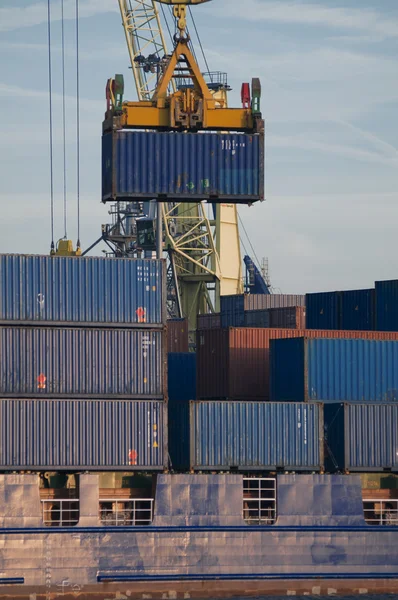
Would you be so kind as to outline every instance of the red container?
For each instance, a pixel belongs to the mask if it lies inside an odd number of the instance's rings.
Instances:
[[[268,310],[269,316],[269,327],[272,328],[305,329],[306,325],[306,316],[305,307],[301,306],[293,306],[295,307],[274,308]]]
[[[213,313],[211,314],[203,314],[197,316],[197,330],[217,329],[221,327],[221,313]]]
[[[189,351],[188,328],[188,323],[187,319],[173,319],[167,321],[167,349],[168,353],[184,353]]]
[[[398,340],[398,332],[319,330],[272,328],[268,329],[254,328],[228,328],[230,329],[207,330],[197,332],[197,399],[226,399],[269,400],[269,348],[271,339],[277,339],[299,337],[318,338],[394,340]]]

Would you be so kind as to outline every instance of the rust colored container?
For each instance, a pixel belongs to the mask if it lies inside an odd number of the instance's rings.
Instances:
[[[187,319],[172,319],[167,321],[167,349],[168,353],[185,353],[189,351],[188,328],[188,323]]]
[[[197,399],[226,399],[269,400],[269,348],[271,339],[283,339],[296,337],[319,338],[346,339],[398,340],[398,332],[319,330],[273,328],[266,329],[254,328],[228,328],[230,329],[207,330],[197,332]]]
[[[217,329],[221,327],[221,313],[213,313],[211,314],[203,314],[197,316],[197,330]]]

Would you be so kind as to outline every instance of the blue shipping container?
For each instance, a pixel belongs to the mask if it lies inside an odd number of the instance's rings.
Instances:
[[[270,378],[271,400],[279,401],[362,402],[398,402],[398,341],[383,341],[363,339],[318,339],[296,338],[290,339],[271,340],[270,351]]]
[[[231,469],[252,470],[282,468],[288,470],[323,470],[323,408],[321,404],[284,403],[225,401],[199,401],[190,403],[191,451],[191,468],[198,470],[214,469],[225,470]]]
[[[140,327],[165,325],[165,261],[151,260],[71,257],[20,255],[0,255],[0,321],[24,321],[120,324],[136,325]]]
[[[24,469],[46,470],[53,467],[58,470],[81,469],[115,470],[162,469],[167,465],[167,437],[165,403],[157,401],[88,400],[4,399],[0,400],[0,466],[3,470]]]
[[[121,130],[106,134],[102,138],[102,201],[130,198],[139,198],[164,200],[168,198],[195,200],[210,200],[214,202],[227,200],[239,203],[247,203],[264,199],[264,135],[258,134],[201,132],[197,133],[149,131],[130,131]]]
[[[233,295],[221,296],[220,300],[221,316],[221,328],[234,327],[245,327],[245,297],[242,293],[241,295]]]
[[[337,330],[341,329],[341,292],[323,292],[321,293],[316,293],[306,294],[305,300],[306,310],[306,325],[308,329],[318,329]]]
[[[165,354],[165,334],[160,331],[129,329],[60,328],[40,327],[10,327],[2,326],[0,330],[0,395],[31,396],[39,395],[52,396],[63,395],[69,397],[74,395],[85,396],[122,396],[154,398],[163,397],[164,390]]]
[[[341,292],[341,321],[339,329],[348,330],[354,330],[371,331],[375,329],[375,289],[365,289],[363,290],[353,290]]]
[[[376,329],[382,331],[398,331],[398,280],[391,280],[387,281],[380,281],[375,283],[376,307]]]
[[[196,353],[170,353],[168,356],[168,416],[169,438],[169,450],[171,469],[179,471],[189,470],[190,465],[189,460],[190,439],[189,416],[189,402],[196,399]]]
[[[381,471],[385,470],[398,471],[398,404],[358,404],[327,404],[324,408],[325,430],[325,463],[328,471]]]

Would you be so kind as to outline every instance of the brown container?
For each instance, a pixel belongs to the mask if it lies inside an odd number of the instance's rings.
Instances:
[[[205,314],[197,316],[197,330],[217,329],[221,327],[221,313],[214,313],[212,314]]]
[[[249,294],[244,296],[244,310],[256,310],[276,308],[289,307],[305,306],[305,295],[287,294],[268,294],[264,295],[254,294]]]
[[[167,321],[167,349],[168,353],[184,353],[189,351],[188,330],[188,323],[187,319],[173,319]]]
[[[355,339],[398,340],[398,332],[318,330],[271,328],[267,329],[255,328],[228,328],[230,329],[207,330],[197,332],[197,399],[226,399],[269,400],[269,348],[271,339],[281,339],[297,337],[342,339],[351,338]]]
[[[305,307],[301,306],[294,306],[292,307],[288,307],[269,309],[269,327],[273,328],[306,329],[306,316]]]

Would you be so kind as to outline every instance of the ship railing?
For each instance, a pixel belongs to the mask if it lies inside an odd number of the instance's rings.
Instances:
[[[42,509],[42,517],[44,525],[50,527],[68,527],[78,525],[80,513],[79,499],[41,499]]]
[[[99,499],[99,516],[102,525],[109,526],[140,526],[151,525],[153,518],[154,498],[132,498],[130,499],[114,497],[114,498]]]
[[[363,503],[365,521],[371,525],[398,525],[398,499],[365,499]]]
[[[253,525],[271,525],[275,523],[276,519],[276,479],[268,477],[253,477],[243,477],[243,516],[245,523]]]

